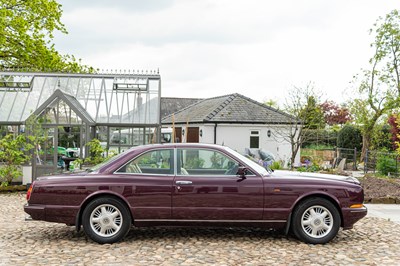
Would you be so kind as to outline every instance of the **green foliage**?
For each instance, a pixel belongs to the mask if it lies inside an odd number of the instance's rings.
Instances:
[[[395,159],[391,157],[386,155],[383,155],[378,158],[378,159],[376,167],[379,173],[388,177],[389,173],[396,173],[397,171],[396,161]]]
[[[321,170],[320,166],[317,164],[316,164],[313,163],[308,166],[304,166],[297,168],[297,171],[302,172],[317,172]]]
[[[102,148],[99,140],[95,138],[94,138],[85,145],[89,147],[89,157],[84,160],[85,163],[91,164],[95,165],[101,163],[107,159],[102,155],[105,153],[105,149]]]
[[[195,158],[188,159],[186,160],[185,167],[187,169],[199,169],[203,167],[205,160],[197,157],[193,157]]]
[[[270,169],[274,170],[278,170],[283,169],[282,162],[280,161],[275,161],[271,164]]]
[[[287,96],[284,111],[289,114],[287,123],[285,127],[282,127],[282,130],[276,130],[276,134],[290,142],[291,146],[291,154],[288,166],[292,168],[294,165],[295,159],[302,144],[307,141],[308,136],[306,132],[311,127],[317,127],[322,126],[319,122],[318,116],[319,111],[312,107],[316,107],[318,100],[317,94],[315,93],[313,84],[309,83],[305,88],[295,87],[291,90]],[[308,116],[308,110],[316,116]],[[309,109],[312,109],[316,112],[313,112]]]
[[[371,144],[370,148],[374,150],[385,150],[389,151],[393,150],[393,147],[391,139],[390,126],[385,123],[383,124],[377,124],[374,128],[373,133],[371,139]]]
[[[360,150],[362,146],[362,137],[360,129],[352,125],[348,124],[346,124],[338,134],[337,145],[340,148],[345,148],[352,149],[357,148],[357,150]]]
[[[5,164],[0,170],[0,182],[7,185],[12,182],[12,180],[22,175],[22,173],[19,166],[27,161],[31,158],[28,153],[34,146],[28,142],[27,143],[27,138],[23,135],[19,135],[15,137],[11,134],[7,134],[4,138],[0,139],[0,161]]]
[[[68,55],[61,55],[55,50],[54,46],[51,42],[54,37],[53,32],[58,31],[62,33],[67,34],[65,27],[61,22],[61,16],[62,14],[61,5],[54,0],[0,0],[0,68],[28,68],[31,70],[44,71],[48,70],[55,71],[86,72],[94,72],[93,68],[81,65],[80,60],[76,60],[74,56]]]
[[[40,155],[38,154],[42,152],[39,148],[42,142],[43,143],[48,137],[48,130],[45,130],[42,125],[43,121],[39,119],[36,119],[36,117],[32,115],[25,121],[25,135],[29,142],[32,146],[33,154],[35,156]]]
[[[212,164],[212,168],[215,169],[223,169],[224,163],[225,162],[227,158],[217,153],[214,153],[211,157],[210,159]]]
[[[264,104],[275,109],[279,109],[279,105],[277,101],[272,99],[268,99],[268,100],[264,102]]]
[[[312,95],[307,97],[307,103],[301,111],[300,116],[302,119],[308,130],[309,129],[313,129],[324,128],[325,126],[325,120],[323,111],[321,107],[317,102],[317,98]]]
[[[330,128],[328,129],[306,129],[305,131],[306,135],[306,139],[303,143],[302,148],[318,147],[322,147],[318,149],[324,149],[324,147],[333,147],[337,146],[337,136],[338,132]]]
[[[330,145],[320,144],[311,144],[305,147],[306,149],[315,150],[330,150],[334,149],[334,146]]]
[[[379,18],[369,33],[375,35],[374,41],[371,45],[375,52],[373,56],[370,60],[370,68],[362,71],[361,74],[355,77],[355,82],[358,88],[358,99],[353,100],[351,105],[352,111],[356,119],[356,123],[362,125],[361,129],[363,136],[363,155],[365,155],[366,149],[370,148],[373,130],[378,120],[384,115],[399,107],[400,105],[400,67],[399,63],[400,53],[400,16],[398,10],[393,10],[383,18]]]

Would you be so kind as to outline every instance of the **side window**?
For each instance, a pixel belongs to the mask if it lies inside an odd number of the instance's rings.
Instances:
[[[222,153],[215,151],[204,149],[178,149],[178,174],[183,175],[222,175],[236,175],[238,169],[239,163],[231,159]]]
[[[250,148],[259,148],[259,131],[255,130],[252,130],[250,133]]]
[[[162,149],[160,150],[156,150],[147,152],[142,154],[133,160],[128,163],[117,171],[119,173],[133,173],[156,174],[173,174],[173,149]]]

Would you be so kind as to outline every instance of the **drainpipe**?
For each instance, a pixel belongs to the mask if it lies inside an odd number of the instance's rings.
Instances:
[[[214,126],[214,144],[216,144],[217,136],[217,123],[215,123]]]

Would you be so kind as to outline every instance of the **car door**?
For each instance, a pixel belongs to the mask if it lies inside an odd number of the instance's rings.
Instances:
[[[203,148],[177,148],[177,174],[174,180],[174,189],[172,197],[172,218],[178,220],[209,220],[232,221],[261,220],[263,213],[263,183],[261,177],[250,174],[245,178],[241,178],[236,175],[239,166],[239,162],[221,151]]]
[[[174,171],[174,149],[155,149],[145,152],[124,165],[114,173],[124,179],[130,185],[125,187],[124,191],[122,192],[129,202],[132,207],[132,212],[136,223],[145,220],[171,219],[171,200],[173,187]]]

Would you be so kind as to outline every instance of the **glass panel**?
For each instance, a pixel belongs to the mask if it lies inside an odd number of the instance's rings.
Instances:
[[[0,92],[0,103],[3,98],[3,103],[0,107],[2,111],[0,121],[4,121],[9,115],[5,113],[12,111],[11,116],[14,121],[21,119],[23,121],[52,95],[57,88],[68,94],[74,96],[96,122],[108,123],[143,124],[159,124],[159,80],[150,80],[148,84],[148,91],[117,90],[113,90],[113,82],[115,77],[108,75],[107,76],[95,75],[87,77],[82,77],[68,76],[68,74],[63,74],[59,77],[53,74],[45,75],[41,76],[35,76],[33,79],[32,92],[26,92],[20,91],[17,98],[15,98],[15,93],[11,93]],[[123,87],[123,80],[128,80],[137,79],[137,76],[128,74],[126,75],[116,74],[116,76]],[[15,109],[11,110],[12,101],[9,100],[16,99],[15,105]],[[25,74],[21,72],[21,77]],[[155,79],[159,77],[155,75]],[[28,102],[27,106],[24,102]]]
[[[80,126],[68,127],[59,126],[58,129],[58,146],[66,148],[67,156],[68,157],[78,157],[80,152]]]
[[[18,94],[18,98],[13,107],[9,121],[20,121],[21,117],[23,113],[23,109],[27,107],[26,106],[30,105],[30,104],[27,100],[29,93],[23,92]]]
[[[5,96],[6,92],[1,92],[0,90],[0,110],[4,110],[3,109],[2,105],[3,99]]]
[[[2,103],[0,115],[0,121],[9,121],[8,118],[10,114],[13,103],[17,96],[17,93],[15,92],[8,92],[5,96],[5,97]]]
[[[118,172],[131,173],[157,174],[173,174],[173,149],[163,149],[159,150],[152,151],[145,153],[118,170]]]
[[[60,100],[59,103],[59,124],[82,124],[82,120],[80,118],[77,113],[76,113],[71,109],[69,105],[62,100]]]
[[[223,154],[219,152],[209,150],[197,149],[179,149],[178,153],[180,165],[180,169],[178,169],[178,174],[187,175],[187,174],[212,176],[219,175],[236,175],[239,165],[239,163],[231,159]]]
[[[41,105],[54,93],[55,89],[60,88],[58,85],[59,83],[57,78],[55,77],[40,77],[37,79],[44,79],[44,85],[43,90],[38,101],[38,107]]]
[[[259,137],[257,136],[250,136],[250,148],[259,148]]]
[[[38,165],[54,165],[54,128],[46,128],[48,129],[44,129],[44,137],[43,141],[40,142],[37,148],[37,152],[38,154],[36,159]]]

